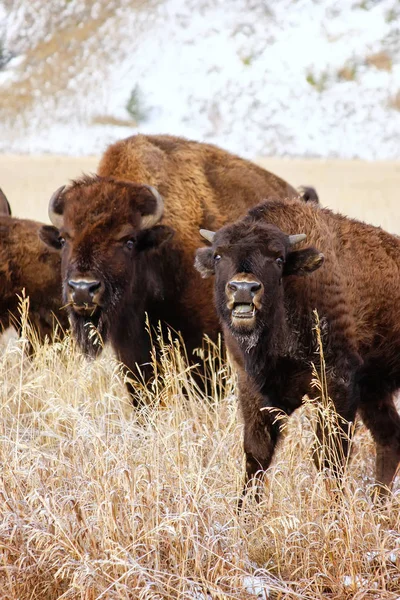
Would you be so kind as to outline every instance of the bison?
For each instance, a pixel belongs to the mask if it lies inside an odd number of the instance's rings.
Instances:
[[[300,406],[304,395],[309,394],[312,375],[311,363],[316,361],[316,345],[313,312],[316,308],[321,320],[328,391],[333,401],[341,428],[346,429],[343,421],[354,422],[357,410],[373,437],[376,447],[376,481],[381,492],[391,486],[400,458],[400,419],[394,404],[394,395],[400,386],[400,239],[378,228],[304,202],[269,200],[251,209],[246,216],[214,233],[209,230],[201,233],[213,246],[198,249],[194,263],[203,277],[215,276],[214,286],[216,307],[222,326],[228,350],[238,371],[239,399],[244,425],[244,448],[246,459],[246,486],[251,483],[258,487],[264,471],[268,468],[281,433],[275,411],[288,415]],[[347,456],[349,439],[342,431],[335,440],[336,448]],[[322,426],[317,433],[322,437]]]
[[[68,326],[66,312],[59,311],[62,305],[60,267],[61,261],[59,251],[49,247],[40,239],[39,233],[45,225],[30,220],[20,219],[11,217],[11,208],[4,194],[0,189],[0,331],[5,330],[11,325],[19,329],[18,297],[25,288],[25,293],[29,298],[29,315],[30,321],[36,332],[39,340],[43,341],[46,335],[52,337],[54,326],[59,323],[61,331]]]
[[[194,253],[200,241],[199,228],[217,228],[238,217],[258,201],[271,194],[279,198],[298,198],[297,191],[280,178],[248,161],[213,146],[166,135],[136,135],[109,146],[102,158],[96,176],[86,175],[54,193],[49,204],[49,216],[55,228],[42,230],[42,239],[51,246],[62,249],[62,276],[64,301],[67,305],[73,333],[82,349],[93,356],[101,350],[102,344],[94,344],[90,332],[94,326],[104,343],[110,341],[119,359],[134,373],[137,365],[146,379],[150,376],[150,338],[146,330],[146,313],[152,328],[160,321],[181,332],[190,358],[194,348],[201,346],[203,333],[215,337],[220,328],[210,296],[211,288],[204,288],[193,266]]]

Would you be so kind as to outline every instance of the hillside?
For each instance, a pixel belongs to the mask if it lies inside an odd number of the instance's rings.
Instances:
[[[394,159],[399,157],[400,119],[400,3],[396,0],[363,0],[338,4],[336,0],[283,0],[267,3],[263,0],[233,0],[227,12],[225,0],[98,0],[94,2],[87,0],[4,0],[0,5],[0,65],[0,151],[24,153],[99,154],[107,143],[137,131],[174,133],[213,142],[245,155]]]

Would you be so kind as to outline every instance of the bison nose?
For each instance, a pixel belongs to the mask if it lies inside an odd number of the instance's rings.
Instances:
[[[228,287],[232,292],[243,291],[254,295],[261,287],[261,283],[254,281],[231,281],[228,283]]]
[[[233,296],[235,302],[251,302],[256,294],[262,287],[260,282],[254,281],[237,281],[233,280],[233,281],[228,282],[227,287]]]
[[[100,298],[102,285],[100,281],[96,280],[89,280],[85,279],[73,280],[71,278],[68,282],[70,296],[72,300],[75,304],[88,304],[97,303]]]

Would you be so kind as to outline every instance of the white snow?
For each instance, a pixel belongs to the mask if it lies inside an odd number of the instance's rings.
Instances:
[[[184,590],[183,593],[183,597],[188,599],[186,600],[212,600],[212,596],[209,594],[205,595],[201,590],[200,586],[198,586],[194,585],[192,588]]]
[[[396,552],[390,552],[385,556],[386,562],[390,562],[394,564],[395,565],[397,561],[398,555]],[[381,557],[381,553],[375,551],[373,552],[367,552],[366,555],[368,562],[372,562],[376,559]]]
[[[355,577],[348,576],[344,576],[343,581],[343,586],[346,588],[360,589],[361,588],[368,588],[372,587],[375,590],[378,586],[378,582],[374,581],[371,586],[371,584],[367,579],[362,577],[356,574]]]
[[[136,132],[175,134],[218,144],[242,155],[311,156],[374,159],[400,159],[400,111],[391,106],[391,100],[400,92],[400,12],[397,0],[339,3],[335,0],[283,0],[267,3],[262,0],[231,0],[228,10],[226,0],[165,0],[136,12],[121,0],[117,9],[98,31],[101,49],[108,49],[107,60],[90,45],[81,44],[82,70],[72,68],[66,94],[61,92],[54,97],[37,90],[37,99],[29,117],[15,123],[0,123],[0,151],[51,152],[73,154],[99,154],[110,142]],[[6,18],[6,41],[9,47],[16,45],[26,53],[28,34],[32,43],[44,38],[50,22],[43,8],[32,22],[32,8],[27,0],[19,0]],[[139,87],[146,119],[137,128],[92,124],[95,117],[106,115],[127,120],[126,104],[135,85]],[[0,86],[10,86],[17,78],[27,76],[11,61],[0,74]],[[384,50],[393,63],[388,72],[366,62],[367,57]],[[342,80],[337,73],[348,64],[354,71],[354,80]],[[63,9],[77,15],[82,8],[78,0],[73,0]],[[33,23],[23,36],[20,31],[26,21]],[[96,18],[100,7],[94,2],[91,17]]]
[[[261,577],[255,576],[248,576],[243,579],[243,584],[244,588],[248,593],[253,594],[260,600],[268,600],[270,597],[267,584]]]

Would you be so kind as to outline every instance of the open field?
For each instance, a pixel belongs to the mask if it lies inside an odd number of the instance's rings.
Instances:
[[[244,469],[235,390],[235,379],[216,348],[211,348],[208,370],[225,391],[205,398],[190,380],[190,374],[179,351],[165,344],[157,381],[147,389],[136,386],[146,405],[141,411],[132,409],[118,364],[108,350],[94,363],[82,357],[70,339],[38,348],[30,360],[23,352],[30,329],[26,325],[21,340],[3,341],[0,368],[0,600],[168,600],[250,600],[271,598],[290,600],[398,600],[400,596],[400,494],[397,482],[385,508],[375,508],[371,500],[374,466],[373,442],[361,423],[357,426],[351,463],[339,502],[332,481],[315,470],[309,451],[314,440],[311,423],[317,411],[311,401],[291,418],[284,440],[268,474],[264,496],[258,505],[249,497],[240,516],[235,512]],[[314,184],[323,203],[400,233],[400,220],[397,199],[400,180],[400,163],[365,164],[356,162],[282,161],[268,160],[263,163],[295,184]],[[16,215],[46,219],[47,200],[56,188],[84,170],[95,171],[95,158],[0,157],[0,185],[9,197]],[[314,398],[321,396],[317,385]]]
[[[400,211],[398,207],[400,183],[400,162],[373,162],[334,160],[289,160],[268,158],[258,160],[261,165],[283,177],[296,187],[307,183],[316,187],[323,205],[342,212],[352,217],[359,218],[381,226],[391,232],[400,234]],[[43,220],[47,219],[47,204],[52,192],[71,178],[78,176],[84,172],[95,172],[99,157],[28,156],[8,155],[0,155],[0,186],[8,196],[13,208],[15,215]]]
[[[268,474],[263,500],[258,506],[249,496],[241,515],[236,512],[243,470],[241,431],[234,392],[234,378],[215,350],[212,371],[214,379],[223,383],[224,393],[206,398],[197,392],[179,352],[165,348],[157,382],[147,391],[136,386],[147,406],[140,411],[133,411],[117,364],[107,352],[96,363],[88,363],[76,350],[70,340],[38,349],[32,360],[24,358],[24,339],[10,344],[0,359],[0,458],[2,466],[0,489],[0,596],[1,600],[114,599],[249,600],[271,598],[293,600],[398,599],[400,590],[400,496],[395,492],[384,509],[375,509],[371,500],[374,454],[371,438],[361,426],[356,433],[351,468],[345,479],[341,503],[337,499],[332,481],[316,472],[309,452],[314,439],[310,423],[317,411],[311,402],[291,418],[284,441]]]

